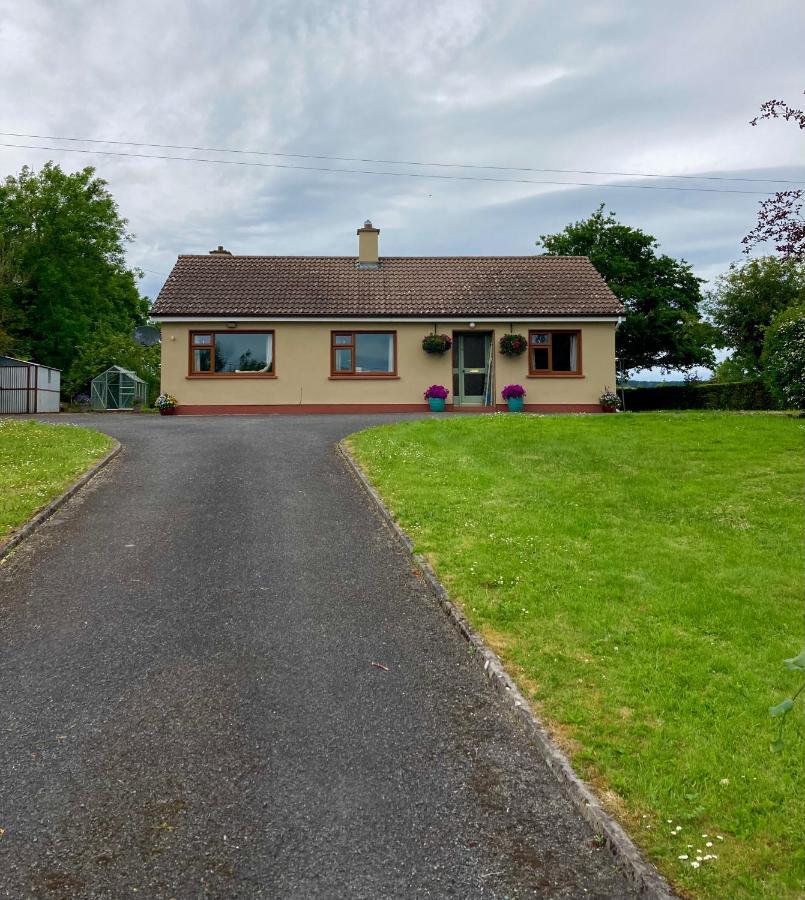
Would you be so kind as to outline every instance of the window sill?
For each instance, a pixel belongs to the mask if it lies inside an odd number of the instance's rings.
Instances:
[[[356,380],[360,381],[371,380],[399,380],[401,376],[390,374],[386,375],[380,374],[344,374],[342,375],[333,375],[329,376],[328,380],[333,380],[337,381],[346,380]]]
[[[586,376],[582,373],[535,373],[529,373],[526,378],[537,379],[557,379],[561,378],[582,379]]]
[[[239,380],[258,379],[262,380],[267,379],[277,379],[277,374],[238,374],[234,373],[228,374],[203,374],[197,373],[186,376],[186,380]]]

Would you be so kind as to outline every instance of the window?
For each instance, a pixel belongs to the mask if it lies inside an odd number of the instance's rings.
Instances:
[[[580,352],[581,336],[580,331],[529,331],[529,374],[535,376],[566,375],[581,375],[581,356]]]
[[[331,375],[396,375],[396,332],[332,332],[331,353]]]
[[[190,332],[190,375],[274,375],[274,331],[250,332],[228,331],[224,332]]]

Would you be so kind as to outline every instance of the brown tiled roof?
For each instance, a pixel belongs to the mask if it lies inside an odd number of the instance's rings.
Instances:
[[[356,257],[237,256],[217,255],[180,255],[151,312],[156,317],[180,316],[331,317],[410,317],[414,318],[481,317],[506,317],[619,315],[624,308],[586,257],[537,256],[511,257],[381,257],[378,268],[358,268]]]

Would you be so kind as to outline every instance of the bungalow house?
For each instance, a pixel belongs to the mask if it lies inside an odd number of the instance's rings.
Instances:
[[[358,231],[358,257],[288,256],[236,256],[220,247],[206,255],[180,255],[151,312],[162,328],[162,390],[177,397],[179,413],[347,412],[418,411],[427,408],[422,394],[429,385],[442,384],[450,390],[448,409],[475,410],[501,405],[500,390],[509,383],[525,385],[527,411],[598,411],[601,391],[615,382],[615,329],[624,309],[587,258],[547,256],[501,257],[380,257],[379,230],[368,221]],[[425,353],[422,339],[433,333],[448,335],[452,346],[444,353]],[[499,340],[514,333],[524,338],[519,356],[502,354]]]

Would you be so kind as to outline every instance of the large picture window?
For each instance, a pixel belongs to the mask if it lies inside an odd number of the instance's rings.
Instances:
[[[190,375],[274,375],[274,331],[245,332],[237,331],[211,332],[192,332],[190,336]]]
[[[396,332],[332,332],[331,351],[331,375],[396,375]]]
[[[560,330],[562,331],[529,331],[529,374],[533,376],[565,376],[581,374],[581,335],[579,331]]]

